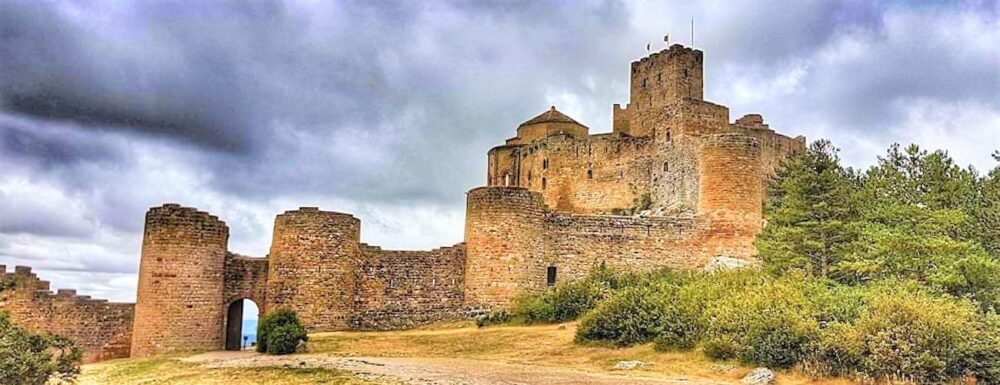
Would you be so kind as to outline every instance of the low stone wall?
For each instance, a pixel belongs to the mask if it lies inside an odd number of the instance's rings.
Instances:
[[[362,245],[357,279],[358,285],[355,300],[355,313],[351,320],[351,329],[382,330],[409,328],[437,321],[464,318],[463,297],[465,254],[465,244],[428,251],[403,251],[383,250],[377,247]]]
[[[134,304],[112,303],[105,300],[93,299],[88,296],[76,295],[75,290],[60,289],[56,294],[49,291],[49,282],[40,280],[32,271],[30,267],[16,266],[14,273],[6,273],[6,266],[0,265],[0,312],[8,312],[13,323],[32,331],[60,335],[73,339],[82,349],[84,362],[88,363],[115,358],[129,357],[134,313]]]

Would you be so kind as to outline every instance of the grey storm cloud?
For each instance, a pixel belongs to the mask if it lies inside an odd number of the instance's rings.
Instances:
[[[957,121],[985,125],[976,132],[988,132],[1000,120],[1000,33],[997,1],[939,2],[826,0],[665,2],[600,1],[350,1],[328,2],[262,1],[154,1],[0,0],[0,265],[13,260],[66,271],[132,273],[146,207],[174,201],[210,210],[231,222],[233,244],[263,255],[274,213],[298,205],[350,210],[363,218],[367,233],[382,239],[405,239],[394,247],[455,242],[425,231],[456,228],[449,236],[460,236],[463,192],[484,182],[486,151],[512,135],[516,126],[554,104],[596,131],[609,131],[611,104],[628,102],[628,63],[644,55],[647,40],[657,47],[666,32],[673,42],[688,44],[691,18],[697,20],[696,47],[706,52],[706,97],[731,108],[734,116],[758,111],[780,132],[812,138],[829,134],[846,147],[862,141],[878,147],[897,138],[911,120],[927,118],[914,105],[948,113],[978,111]],[[847,155],[870,160],[883,148],[845,148]],[[955,154],[973,151],[968,147],[950,148]]]

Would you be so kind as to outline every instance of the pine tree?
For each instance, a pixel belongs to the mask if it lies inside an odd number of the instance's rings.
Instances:
[[[853,222],[858,218],[854,207],[856,184],[852,171],[841,166],[838,151],[828,140],[813,142],[806,151],[795,155],[787,161],[771,183],[768,202],[765,208],[767,225],[757,239],[756,244],[761,256],[771,271],[781,272],[791,269],[803,270],[817,276],[829,277],[856,238]]]
[[[996,258],[1000,258],[1000,164],[979,181],[977,191],[977,199],[971,211],[975,224],[975,234],[982,245]],[[1000,150],[992,156],[1000,163]]]

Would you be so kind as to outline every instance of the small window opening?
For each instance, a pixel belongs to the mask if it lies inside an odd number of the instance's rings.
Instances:
[[[671,141],[671,131],[668,130],[666,133],[666,141],[669,142]]]
[[[547,184],[546,178],[543,177],[541,181],[542,183],[542,187],[543,191],[545,188],[546,190]]]
[[[557,269],[555,266],[551,266],[547,268],[547,286],[554,286],[556,282]]]
[[[642,88],[646,88],[647,84],[647,79],[644,78],[642,82]]]
[[[686,69],[684,71],[684,77],[685,79],[689,78],[689,71],[690,70]]]
[[[549,164],[549,163],[548,159],[543,159],[543,164],[542,166],[543,170],[547,169]]]
[[[529,169],[529,172],[527,176],[527,180],[530,182],[532,179],[532,173]]]
[[[504,182],[503,182],[505,187],[508,186],[510,186],[510,174],[505,173],[504,176]]]
[[[669,164],[668,162],[664,162],[663,165],[663,171],[669,171]]]
[[[593,171],[588,169],[587,174],[588,179],[593,179]]]
[[[657,76],[657,81],[662,81],[662,73],[658,73]]]

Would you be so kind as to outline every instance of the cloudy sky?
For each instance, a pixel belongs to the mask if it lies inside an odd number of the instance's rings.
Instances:
[[[231,228],[230,250],[260,257],[267,253],[274,214],[304,205],[352,213],[363,220],[362,240],[385,247],[426,249],[462,241],[465,191],[485,181],[486,150],[512,135],[517,124],[554,105],[598,132],[610,131],[611,104],[627,102],[629,62],[644,55],[647,41],[661,47],[664,33],[687,45],[691,18],[696,19],[695,47],[706,52],[706,99],[731,107],[731,118],[761,112],[772,127],[786,134],[833,139],[850,165],[866,166],[892,142],[912,142],[949,151],[958,161],[984,169],[995,166],[989,154],[1000,147],[1000,15],[997,2],[793,1],[620,2],[616,1],[498,2],[59,1],[0,0],[0,264],[33,266],[56,287],[72,287],[96,297],[133,302],[144,211],[165,202],[175,202],[217,213]]]

